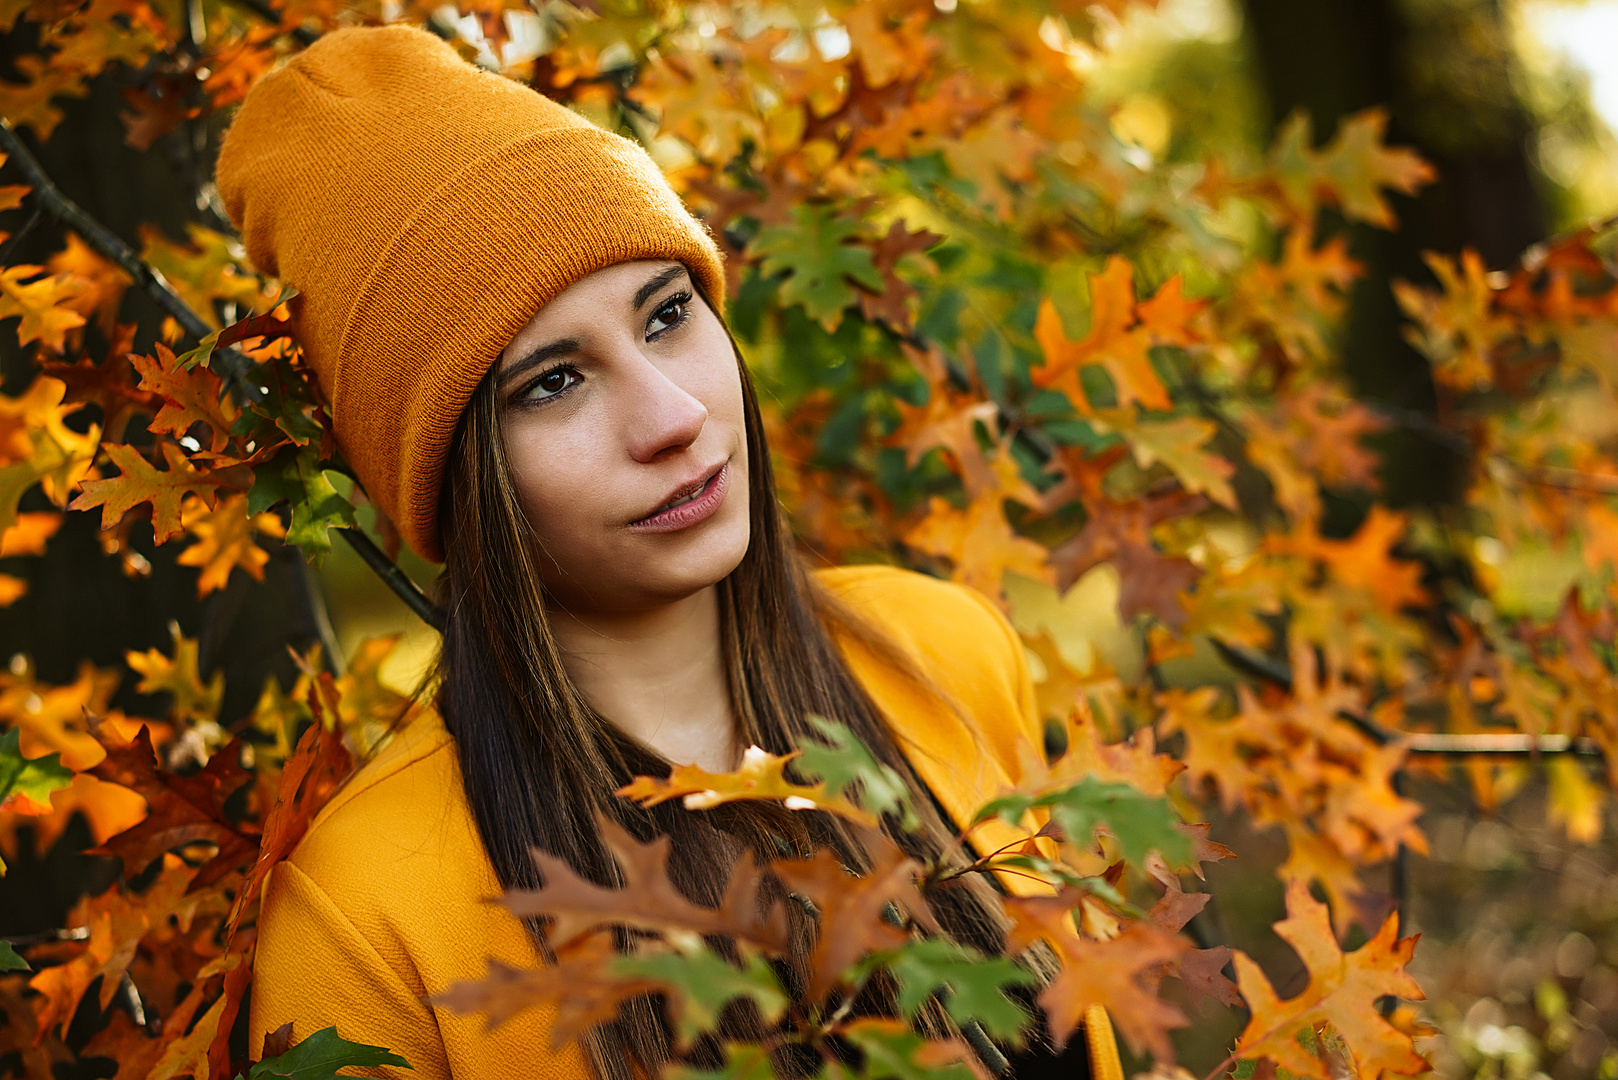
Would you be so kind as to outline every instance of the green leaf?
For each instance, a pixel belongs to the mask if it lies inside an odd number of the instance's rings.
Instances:
[[[926,1040],[897,1022],[868,1019],[849,1024],[842,1034],[863,1052],[865,1061],[859,1075],[870,1080],[972,1080],[973,1074],[968,1066],[959,1062],[938,1066],[923,1065],[915,1060],[916,1052],[925,1048]]]
[[[333,485],[330,472],[320,469],[317,449],[312,446],[299,449],[290,448],[255,470],[255,482],[249,494],[248,513],[259,513],[285,500],[290,506],[293,514],[285,541],[299,545],[308,557],[318,557],[331,549],[330,528],[356,526],[355,508]]]
[[[859,222],[838,215],[834,207],[801,204],[793,208],[794,224],[763,227],[750,246],[750,254],[764,256],[759,269],[764,276],[790,274],[781,285],[780,296],[783,305],[799,304],[830,333],[841,323],[844,310],[857,299],[849,278],[879,293],[884,283],[874,264],[870,248],[847,243],[860,235]]]
[[[411,1065],[403,1058],[383,1048],[350,1042],[341,1038],[333,1026],[318,1031],[277,1057],[253,1064],[245,1080],[285,1077],[297,1080],[334,1080],[340,1069],[351,1067],[369,1068],[386,1065],[411,1069]]]
[[[32,970],[29,964],[18,955],[9,943],[0,939],[0,973],[4,973],[16,971],[28,971]]]
[[[663,1074],[666,1080],[777,1080],[773,1066],[765,1050],[757,1044],[728,1044],[726,1062],[722,1068],[710,1070],[679,1066],[668,1069]]]
[[[754,1001],[765,1024],[773,1023],[787,1006],[788,998],[768,963],[758,956],[750,957],[744,969],[739,969],[701,946],[689,951],[674,951],[653,955],[620,958],[614,965],[615,971],[656,981],[673,990],[673,1012],[681,1045],[688,1045],[700,1035],[714,1029],[724,1008],[739,997]]]
[[[44,806],[49,806],[51,793],[70,785],[74,772],[61,765],[59,755],[54,753],[31,759],[23,757],[20,750],[20,729],[13,728],[0,736],[0,807],[12,797],[20,794]]]
[[[871,813],[896,815],[905,830],[914,830],[918,824],[907,786],[892,768],[877,761],[867,748],[844,726],[811,714],[807,719],[830,745],[807,741],[800,744],[801,753],[796,762],[798,772],[808,781],[823,781],[830,793],[841,794]]]
[[[1073,845],[1086,846],[1101,826],[1117,841],[1122,857],[1138,867],[1152,850],[1157,850],[1172,867],[1190,864],[1193,846],[1189,836],[1177,828],[1178,819],[1166,799],[1150,796],[1126,784],[1106,782],[1090,776],[1071,786],[1037,798],[1015,794],[990,801],[978,814],[978,821],[996,817],[1015,825],[1030,808],[1050,808],[1052,818]]]
[[[991,1036],[1004,1041],[1020,1043],[1030,1016],[1004,993],[1007,987],[1035,984],[1034,975],[1015,963],[1002,957],[985,958],[976,952],[945,939],[926,939],[911,943],[892,954],[883,963],[899,982],[898,1005],[905,1018],[912,1019],[930,995],[941,989],[948,990],[942,997],[946,1011],[960,1025],[976,1019]]]

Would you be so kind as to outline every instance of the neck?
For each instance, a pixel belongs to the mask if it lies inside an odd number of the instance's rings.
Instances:
[[[694,764],[713,772],[730,771],[737,763],[738,751],[721,643],[717,588],[710,587],[677,602],[642,612],[601,614],[551,609],[551,624],[569,675],[593,708],[621,730],[651,747],[676,764]]]

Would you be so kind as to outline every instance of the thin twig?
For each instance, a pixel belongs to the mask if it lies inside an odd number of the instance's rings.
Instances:
[[[363,560],[415,614],[435,630],[443,631],[446,616],[401,569],[380,550],[367,534],[356,528],[344,528],[337,530]]]
[[[1522,756],[1571,753],[1582,756],[1605,756],[1601,746],[1593,739],[1562,734],[1535,735],[1523,733],[1451,733],[1407,732],[1388,729],[1361,715],[1340,709],[1335,715],[1383,746],[1398,741],[1403,742],[1408,753],[1441,756],[1497,755]],[[1238,671],[1272,682],[1290,692],[1293,684],[1290,668],[1281,662],[1243,647],[1214,638],[1210,641],[1223,659]]]

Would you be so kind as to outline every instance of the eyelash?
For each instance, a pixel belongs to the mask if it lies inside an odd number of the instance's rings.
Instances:
[[[548,403],[562,396],[578,384],[579,373],[572,364],[562,363],[548,368],[538,374],[518,396],[520,400],[532,404]],[[685,324],[690,318],[689,305],[694,297],[687,291],[671,296],[652,313],[654,318],[674,304],[680,306],[680,314],[673,322],[648,336],[647,341],[656,340]],[[529,397],[548,376],[561,371],[571,372],[575,379],[555,392],[540,398]]]

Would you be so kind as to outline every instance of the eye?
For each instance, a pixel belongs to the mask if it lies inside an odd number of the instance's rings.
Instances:
[[[563,365],[551,369],[541,374],[521,396],[526,401],[544,401],[555,397],[577,384],[581,377],[578,371],[570,365]]]
[[[685,322],[689,316],[688,305],[692,298],[690,292],[684,292],[670,298],[657,308],[648,322],[648,340],[654,339]]]

